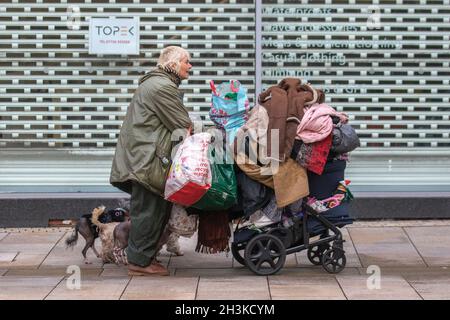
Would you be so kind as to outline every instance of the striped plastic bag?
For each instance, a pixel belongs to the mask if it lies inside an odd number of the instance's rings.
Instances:
[[[247,95],[247,89],[237,80],[233,80],[219,84],[217,87],[211,79],[210,84],[212,92],[212,98],[211,107],[209,114],[211,120],[217,128],[226,130],[227,139],[230,143],[233,141],[237,131],[245,122],[248,118],[249,106],[249,101]]]

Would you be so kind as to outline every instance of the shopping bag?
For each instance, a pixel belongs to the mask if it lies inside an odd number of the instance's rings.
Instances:
[[[249,106],[249,101],[247,95],[247,89],[237,80],[233,80],[219,84],[217,87],[211,79],[210,84],[212,92],[212,98],[211,107],[209,114],[211,120],[219,129],[225,129],[227,136],[227,140],[231,142],[233,141],[237,131],[245,122],[248,118]]]
[[[192,205],[192,207],[202,210],[214,211],[215,210],[225,210],[231,207],[237,203],[237,183],[233,165],[224,163],[215,158],[215,150],[210,146],[209,155],[209,159],[212,172],[212,181],[211,186],[199,201]]]
[[[198,201],[207,191],[211,186],[212,176],[208,158],[208,147],[211,141],[211,133],[203,132],[187,137],[178,149],[175,156],[167,178],[164,195],[166,200],[185,206],[189,206]]]
[[[333,138],[331,150],[337,154],[341,154],[350,152],[360,146],[360,140],[354,128],[348,124],[337,123],[333,130]]]

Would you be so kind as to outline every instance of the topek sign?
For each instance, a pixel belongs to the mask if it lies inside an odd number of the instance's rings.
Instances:
[[[119,19],[91,18],[89,26],[89,54],[116,54],[139,55],[139,39],[139,17],[128,19]]]

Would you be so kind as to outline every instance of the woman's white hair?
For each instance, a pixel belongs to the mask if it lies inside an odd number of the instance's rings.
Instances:
[[[184,49],[180,47],[176,46],[169,46],[161,50],[159,58],[157,64],[157,66],[164,69],[168,69],[177,73],[177,75],[180,70],[181,62],[184,58],[190,59],[190,54]]]

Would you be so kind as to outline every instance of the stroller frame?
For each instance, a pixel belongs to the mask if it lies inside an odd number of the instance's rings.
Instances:
[[[333,224],[307,204],[305,201],[302,205],[304,214],[301,218],[293,218],[294,225],[289,227],[283,226],[280,222],[259,228],[262,232],[253,236],[248,240],[236,243],[232,243],[231,250],[234,258],[241,264],[248,267],[252,271],[258,275],[269,275],[277,273],[284,266],[286,255],[306,250],[308,250],[307,255],[311,263],[315,265],[322,265],[325,270],[330,273],[339,273],[345,268],[346,262],[345,252],[343,248],[344,240],[342,234],[337,225]],[[325,228],[324,232],[316,234],[310,234],[307,227],[308,216],[316,217]],[[310,242],[310,238],[320,234],[320,239]],[[239,222],[235,229],[235,233],[247,227],[239,229]],[[239,253],[244,249],[244,257]],[[328,233],[331,230],[333,234]]]

